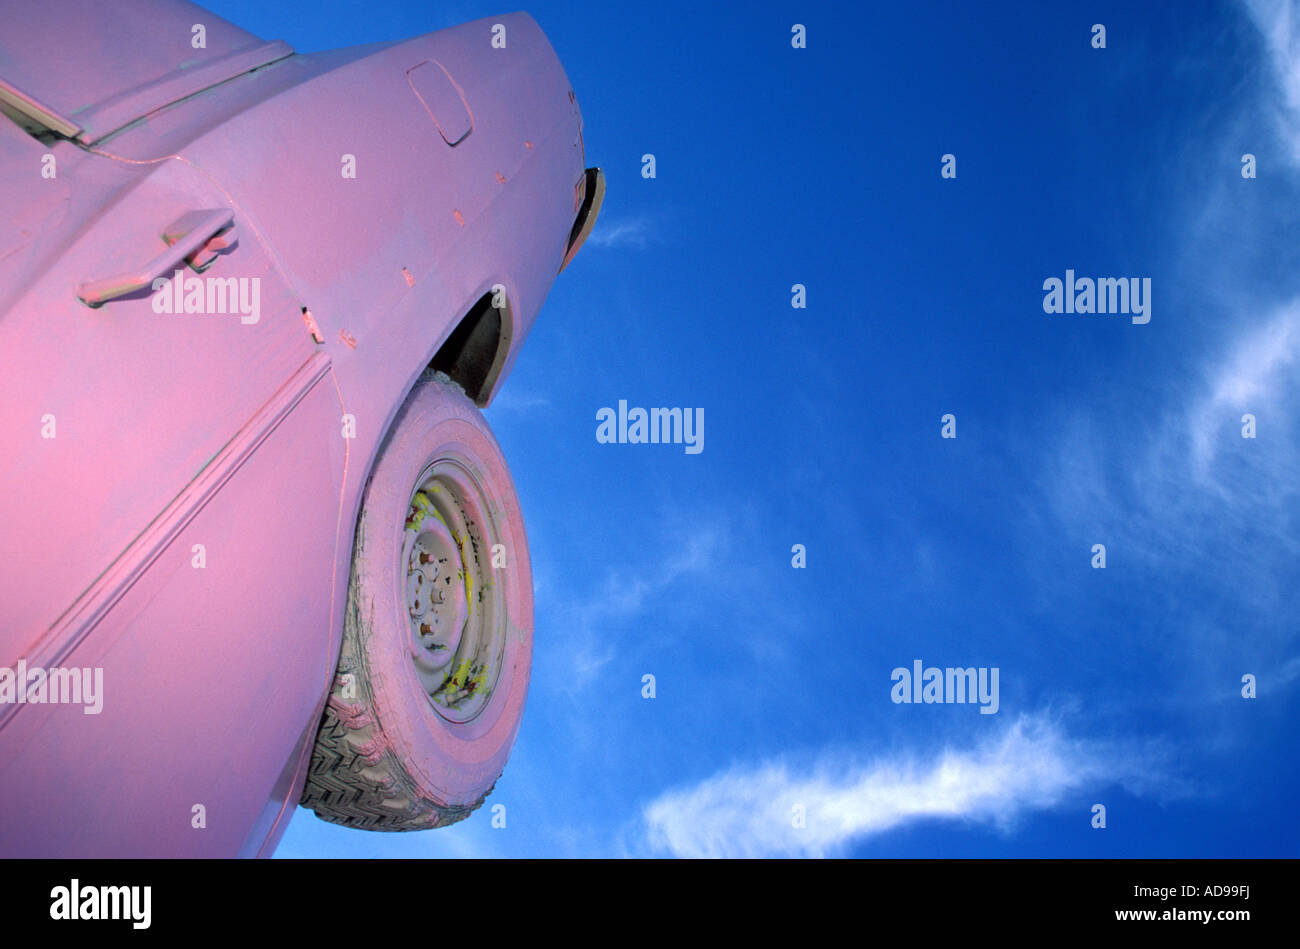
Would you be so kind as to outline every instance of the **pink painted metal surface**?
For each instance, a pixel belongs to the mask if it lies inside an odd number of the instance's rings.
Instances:
[[[305,56],[250,35],[197,6],[173,0],[8,3],[0,60],[0,432],[0,667],[102,669],[102,707],[0,700],[0,855],[269,855],[294,808],[338,655],[355,527],[364,487],[382,439],[418,376],[475,302],[501,284],[508,300],[491,397],[506,375],[568,253],[575,228],[575,191],[584,175],[579,113],[563,70],[541,29],[525,14],[497,17],[401,42]],[[508,48],[491,47],[491,24],[507,25]],[[230,219],[239,241],[208,241]],[[206,25],[206,49],[190,46],[192,25]]]

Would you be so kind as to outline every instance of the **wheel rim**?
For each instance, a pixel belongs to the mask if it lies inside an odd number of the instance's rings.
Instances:
[[[455,458],[436,461],[423,472],[411,494],[404,526],[401,562],[410,651],[416,674],[435,711],[448,722],[461,725],[472,720],[487,706],[500,676],[505,643],[504,597],[490,560],[501,542],[482,485],[469,467]]]

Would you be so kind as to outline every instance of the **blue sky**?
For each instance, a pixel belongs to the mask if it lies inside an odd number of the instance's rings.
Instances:
[[[641,3],[536,3],[528,6],[559,53],[583,108],[588,162],[606,168],[609,194],[595,235],[556,284],[489,419],[513,468],[530,537],[537,598],[533,684],[514,756],[489,802],[507,805],[507,827],[493,829],[487,807],[453,829],[394,836],[343,830],[298,810],[278,856],[1296,856],[1300,851],[1296,726],[1300,705],[1300,496],[1300,267],[1300,12],[1288,3]],[[397,39],[504,11],[481,3],[289,3],[210,2],[237,25],[305,51]],[[893,704],[891,672],[913,662],[1000,669],[999,712],[983,716],[973,704]],[[704,408],[705,447],[597,444],[595,412],[618,403]],[[1113,316],[1043,313],[1043,280],[1078,275],[1151,277],[1151,323]],[[807,49],[790,47],[791,24],[807,25]],[[957,416],[957,439],[939,437],[943,414]],[[956,155],[957,178],[940,178],[942,154]],[[790,307],[794,283],[807,285],[807,309]],[[1258,676],[1258,698],[1241,697],[1243,674]],[[1241,438],[1241,415],[1257,416],[1257,438]],[[1092,23],[1106,25],[1106,49],[1091,48]],[[793,544],[807,546],[807,569],[791,568]],[[641,178],[642,154],[656,155],[657,178]],[[1242,178],[1242,154],[1256,155],[1258,178]],[[1107,806],[1106,829],[1090,826],[1094,803]],[[1105,570],[1089,565],[1096,542],[1108,550]],[[645,673],[656,676],[656,698],[640,696]]]

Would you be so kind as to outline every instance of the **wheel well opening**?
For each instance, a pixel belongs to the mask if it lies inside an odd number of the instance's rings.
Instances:
[[[509,347],[510,319],[509,304],[498,287],[479,299],[452,332],[431,360],[428,368],[443,372],[462,387],[468,396],[481,408],[487,405]],[[495,296],[502,306],[493,306]]]

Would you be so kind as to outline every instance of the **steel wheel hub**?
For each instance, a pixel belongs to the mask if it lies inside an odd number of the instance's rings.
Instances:
[[[490,562],[495,536],[482,486],[468,469],[453,461],[442,461],[430,466],[413,492],[407,512],[401,561],[410,634],[410,649],[416,672],[437,713],[452,723],[467,723],[483,709],[497,681],[504,649],[504,602]]]

